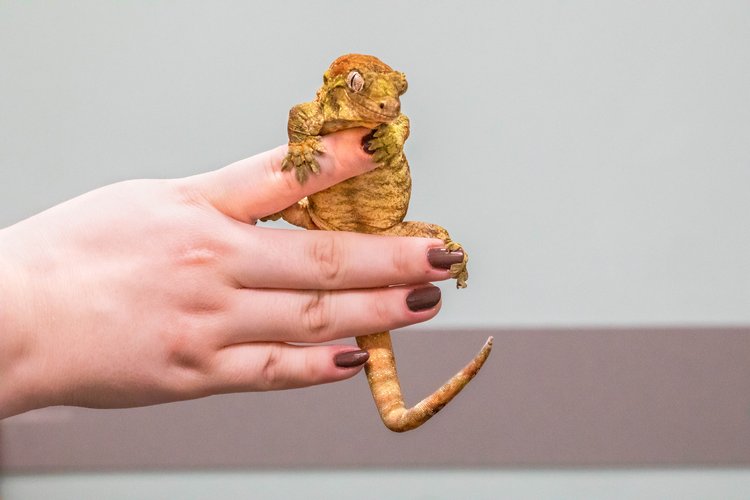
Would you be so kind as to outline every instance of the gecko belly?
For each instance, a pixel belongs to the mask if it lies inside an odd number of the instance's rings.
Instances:
[[[320,229],[372,233],[377,233],[392,227],[404,220],[408,208],[411,188],[408,164],[403,155],[390,165],[383,165],[369,172],[347,180],[322,191],[309,196],[309,211],[312,219]]]

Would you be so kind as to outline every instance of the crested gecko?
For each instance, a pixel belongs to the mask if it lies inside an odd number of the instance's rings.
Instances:
[[[400,96],[408,89],[405,74],[394,70],[374,56],[350,54],[337,58],[325,72],[322,85],[313,101],[296,105],[290,110],[288,124],[288,152],[282,163],[282,170],[293,170],[299,183],[304,183],[310,175],[320,172],[316,156],[324,151],[319,137],[344,129],[364,127],[372,130],[363,140],[363,145],[379,166],[374,170],[342,182],[308,197],[280,212],[261,220],[275,220],[282,218],[292,224],[309,229],[391,235],[441,238],[448,252],[463,252],[463,261],[452,264],[450,269],[459,289],[466,286],[468,257],[459,244],[451,240],[447,231],[438,225],[422,222],[404,221],[411,193],[411,177],[403,146],[409,134],[409,120],[400,110]],[[357,344],[371,355],[365,366],[368,383],[381,418],[388,429],[401,432],[416,428],[433,416],[461,391],[478,372],[490,353],[493,339],[489,338],[478,354],[467,365],[440,388],[410,409],[405,406],[399,381],[389,331],[356,337]]]

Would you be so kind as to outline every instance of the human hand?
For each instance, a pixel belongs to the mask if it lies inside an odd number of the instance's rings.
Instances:
[[[255,226],[255,220],[281,210],[312,193],[377,166],[359,145],[366,131],[353,129],[323,137],[326,153],[319,157],[321,172],[302,185],[280,168],[286,145],[217,170],[185,179],[126,181],[92,191],[0,231],[0,418],[51,405],[73,405],[102,408],[141,406],[231,392],[283,389],[344,380],[359,372],[367,354],[348,344],[318,345],[323,342],[396,328],[430,319],[440,310],[439,295],[428,282],[449,279],[450,271],[430,266],[427,250],[442,247],[442,240],[279,229]],[[419,311],[406,307],[409,295],[423,298]]]

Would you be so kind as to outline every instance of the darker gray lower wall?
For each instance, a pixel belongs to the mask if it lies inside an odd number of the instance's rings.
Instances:
[[[200,400],[129,410],[48,409],[7,419],[2,424],[0,464],[5,471],[210,468],[359,467],[521,467],[750,465],[750,327],[746,328],[667,328],[433,331],[400,331],[395,337],[400,374],[408,402],[413,404],[460,368],[492,333],[495,337],[494,352],[478,377],[462,394],[422,428],[403,434],[392,434],[380,424],[363,375],[342,383],[295,391],[217,396]]]

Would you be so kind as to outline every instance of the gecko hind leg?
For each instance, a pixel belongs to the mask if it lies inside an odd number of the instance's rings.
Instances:
[[[460,244],[452,240],[447,230],[437,224],[415,221],[404,221],[382,232],[382,234],[401,236],[426,237],[438,238],[443,240],[446,248],[449,252],[458,251],[462,251],[464,255],[462,262],[457,263],[452,265],[450,269],[451,275],[456,281],[456,288],[466,288],[468,277],[468,268],[467,270],[468,257],[467,253]]]
[[[368,351],[370,358],[365,366],[365,370],[374,401],[385,426],[395,432],[404,432],[420,426],[439,411],[459,393],[477,374],[488,357],[492,348],[493,337],[489,338],[477,355],[462,369],[438,389],[411,408],[406,408],[396,368],[396,363],[389,331],[355,338],[359,347]],[[433,224],[418,222],[403,222],[383,232],[392,235],[442,238],[446,243],[446,247],[450,252],[462,249],[460,245],[452,241],[444,228]],[[463,262],[452,266],[451,271],[461,287],[465,287],[465,280],[468,276],[466,269],[467,257],[465,251]]]
[[[308,207],[309,202],[307,198],[303,198],[302,200],[281,211],[259,219],[264,222],[267,221],[275,221],[281,218],[293,225],[311,230],[315,230],[319,229],[312,219],[309,212]]]

